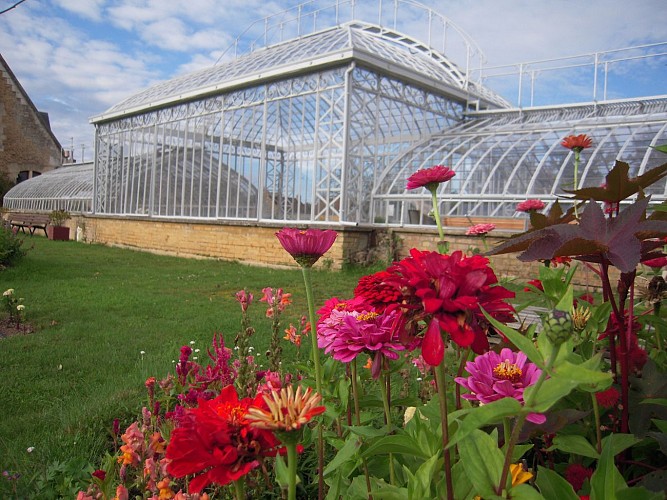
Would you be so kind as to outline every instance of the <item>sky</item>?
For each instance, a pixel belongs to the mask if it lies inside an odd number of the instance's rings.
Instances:
[[[78,162],[92,160],[95,127],[88,121],[131,95],[156,83],[230,59],[232,42],[250,26],[241,49],[260,33],[264,23],[254,21],[273,15],[272,20],[285,20],[296,14],[297,1],[277,0],[23,0],[0,0],[0,22],[0,52],[37,108],[48,113],[53,131],[65,149],[74,148],[74,157]],[[435,10],[446,17],[471,38],[484,53],[487,67],[549,59],[667,41],[667,1],[658,0],[422,0],[421,4]],[[637,85],[644,79],[649,86],[646,95],[667,94],[667,80],[647,71],[643,60],[636,60],[620,71]],[[425,33],[420,16],[424,10],[409,7],[410,0],[401,0],[399,29],[412,35]],[[386,19],[393,11],[393,0],[355,0],[355,17],[371,22],[378,22],[378,4],[382,4]],[[550,91],[592,92],[590,85],[571,78],[567,81],[549,80],[548,72],[542,73]],[[333,8],[319,14],[317,27],[322,28],[334,19]],[[336,0],[322,0],[301,9],[303,13],[334,4]],[[652,71],[667,72],[667,60],[664,56],[653,61]],[[515,87],[498,77],[496,90]],[[340,13],[350,13],[350,0],[342,0]],[[297,29],[285,21],[284,33]],[[653,50],[667,53],[667,43]],[[279,12],[292,8],[292,14],[277,16]],[[454,59],[455,49],[447,55]],[[529,99],[522,94],[523,105]]]

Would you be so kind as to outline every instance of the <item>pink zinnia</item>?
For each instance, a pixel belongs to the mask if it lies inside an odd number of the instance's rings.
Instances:
[[[318,346],[323,349],[335,359],[346,363],[352,361],[361,353],[375,355],[372,370],[373,377],[377,378],[380,374],[384,358],[393,359],[399,359],[398,351],[404,350],[405,346],[401,344],[393,326],[399,312],[395,311],[385,314],[380,314],[373,311],[345,311],[334,309],[326,320],[320,323],[318,330]]]
[[[515,210],[518,212],[528,212],[541,210],[545,208],[546,204],[538,199],[529,199],[522,202],[517,205]]]
[[[496,228],[495,224],[489,223],[480,223],[482,224],[477,224],[469,227],[465,234],[468,235],[473,235],[473,236],[477,235],[481,236],[485,235]]]
[[[406,189],[410,190],[425,187],[431,191],[435,190],[439,184],[450,180],[456,173],[451,169],[442,165],[435,165],[435,166],[425,169],[418,170],[408,178]]]
[[[470,377],[456,377],[455,381],[470,391],[470,394],[461,395],[464,399],[473,400],[486,404],[508,397],[513,398],[523,404],[523,393],[525,389],[536,382],[541,374],[541,370],[531,362],[527,362],[527,356],[521,352],[516,353],[507,348],[503,348],[499,354],[491,351],[476,357],[474,361],[467,361],[466,368]],[[532,413],[528,415],[527,420],[537,424],[545,423],[546,418],[543,414]]]
[[[297,263],[303,267],[312,267],[332,246],[337,236],[337,232],[332,230],[323,230],[313,229],[301,230],[293,228],[282,228],[276,235],[284,249],[294,258]]]

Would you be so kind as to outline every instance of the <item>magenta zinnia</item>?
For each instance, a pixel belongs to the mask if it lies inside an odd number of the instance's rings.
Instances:
[[[373,311],[348,311],[335,309],[318,325],[318,346],[323,349],[335,359],[347,363],[355,359],[359,354],[364,353],[373,356],[372,376],[378,379],[385,358],[394,360],[399,358],[398,352],[406,348],[400,341],[394,327],[397,317],[400,313],[396,310],[383,314]]]
[[[312,267],[332,246],[337,236],[337,232],[332,230],[322,230],[312,229],[302,230],[291,228],[282,228],[276,235],[284,249],[294,258],[297,263],[303,267]]]
[[[435,166],[425,169],[418,170],[408,178],[406,189],[410,190],[424,187],[431,191],[437,188],[439,184],[450,180],[456,173],[451,169],[442,165],[435,165]]]
[[[515,209],[518,212],[525,212],[538,211],[544,209],[546,205],[544,202],[538,199],[528,199],[518,204]]]
[[[454,381],[469,390],[470,394],[461,395],[464,399],[473,400],[486,404],[508,397],[513,398],[523,404],[523,395],[525,388],[534,384],[541,375],[541,370],[535,365],[527,360],[527,356],[523,352],[516,353],[505,347],[499,354],[491,351],[476,357],[474,361],[467,361],[466,367],[469,377],[456,377]],[[530,413],[526,420],[539,424],[545,422],[546,418],[543,414]]]

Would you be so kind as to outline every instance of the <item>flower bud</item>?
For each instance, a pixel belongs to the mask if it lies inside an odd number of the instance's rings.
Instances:
[[[573,328],[572,317],[569,312],[554,309],[547,316],[543,324],[547,338],[555,345],[559,345],[568,340],[572,333]]]

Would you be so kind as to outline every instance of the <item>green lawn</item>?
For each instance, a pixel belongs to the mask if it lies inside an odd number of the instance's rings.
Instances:
[[[34,333],[0,339],[0,399],[4,406],[0,420],[0,466],[2,470],[22,474],[18,482],[0,477],[0,497],[9,498],[14,487],[18,485],[17,497],[28,494],[46,481],[67,481],[85,463],[95,463],[108,447],[110,430],[114,417],[129,422],[139,412],[145,393],[143,382],[149,376],[163,377],[169,372],[181,346],[193,342],[203,356],[215,332],[223,332],[226,345],[231,346],[240,323],[241,311],[234,297],[236,291],[246,288],[256,296],[251,312],[257,332],[253,340],[256,352],[264,353],[269,343],[270,321],[264,317],[266,305],[259,301],[264,287],[280,287],[293,294],[293,305],[286,311],[282,321],[285,328],[307,312],[302,276],[299,270],[277,270],[211,260],[191,260],[73,242],[55,242],[36,236],[26,238],[26,246],[33,246],[27,256],[16,266],[0,273],[0,292],[12,287],[24,301],[27,320],[35,329]],[[315,300],[318,305],[331,296],[350,296],[358,278],[369,271],[353,269],[340,272],[315,271],[313,275]],[[284,351],[288,357],[295,352],[286,344]]]

